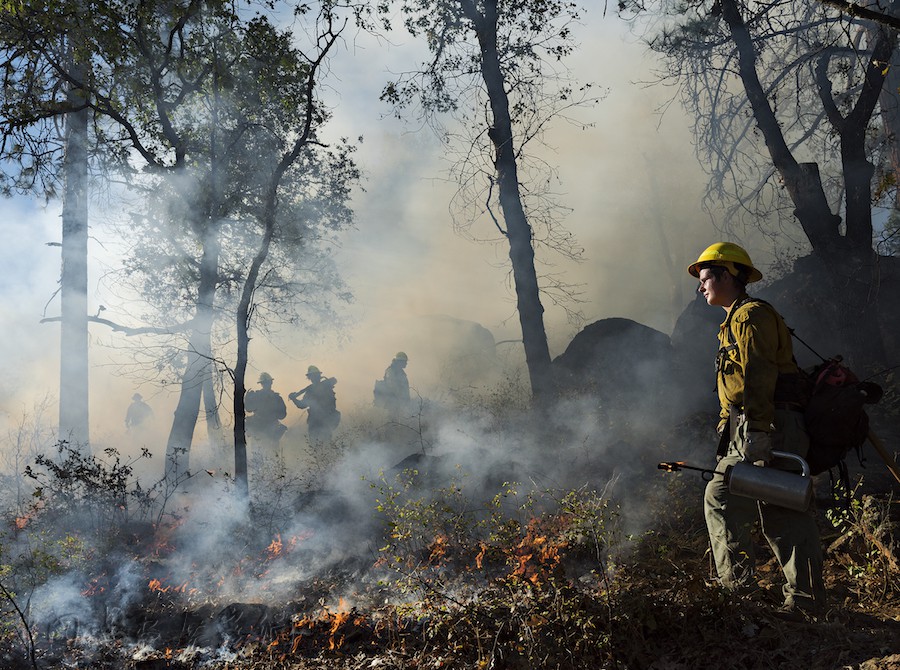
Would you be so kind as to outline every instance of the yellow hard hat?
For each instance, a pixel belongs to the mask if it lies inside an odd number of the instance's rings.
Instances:
[[[763,276],[759,270],[754,267],[748,253],[739,245],[728,242],[718,242],[709,246],[703,251],[695,262],[688,267],[688,271],[693,277],[698,277],[702,265],[717,265],[726,267],[731,274],[736,276],[740,273],[736,265],[744,266],[748,272],[747,284],[761,280]]]

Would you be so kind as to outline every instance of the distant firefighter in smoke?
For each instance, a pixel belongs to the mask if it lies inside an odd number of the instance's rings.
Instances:
[[[126,412],[125,422],[127,430],[131,431],[140,427],[153,417],[153,413],[152,409],[143,399],[141,393],[135,393],[132,397],[132,402],[129,406]]]
[[[272,390],[273,378],[269,373],[265,372],[260,374],[258,383],[263,387],[259,390],[252,390],[247,392],[245,396],[245,410],[248,414],[246,421],[246,429],[249,436],[258,444],[273,447],[277,447],[283,434],[288,429],[279,420],[286,418],[286,406],[280,394]]]
[[[376,381],[374,391],[374,404],[389,411],[392,417],[397,418],[409,407],[410,397],[410,390],[408,378],[405,371],[408,361],[408,355],[401,351],[396,354],[391,363],[385,371],[383,379]]]
[[[335,377],[324,378],[320,370],[315,365],[310,365],[306,375],[311,384],[300,390],[289,394],[289,398],[298,408],[307,410],[307,420],[308,438],[311,443],[329,441],[340,422],[341,414],[336,408],[336,396],[334,390],[337,381]]]

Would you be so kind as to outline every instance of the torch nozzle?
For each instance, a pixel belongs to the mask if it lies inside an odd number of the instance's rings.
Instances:
[[[683,466],[686,466],[685,462],[677,461],[672,462],[662,462],[658,464],[657,468],[669,472],[676,472],[681,470]]]

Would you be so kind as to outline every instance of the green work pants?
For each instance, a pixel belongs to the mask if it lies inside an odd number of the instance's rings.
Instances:
[[[715,475],[705,488],[704,507],[707,526],[719,582],[729,590],[755,585],[755,561],[751,530],[758,519],[761,524],[761,530],[780,564],[787,582],[783,588],[786,606],[810,608],[825,606],[825,591],[822,573],[823,561],[821,543],[813,506],[805,511],[796,511],[730,493],[723,477]],[[772,438],[776,449],[805,456],[809,443],[801,414],[787,410],[776,410],[776,431]],[[726,467],[741,462],[747,425],[739,421],[725,457],[718,463],[717,471],[725,472]],[[769,466],[782,469],[799,471],[797,464],[787,459],[777,460]]]

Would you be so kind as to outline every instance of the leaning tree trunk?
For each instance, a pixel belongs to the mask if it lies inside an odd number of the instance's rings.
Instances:
[[[866,137],[871,119],[884,84],[883,66],[878,63],[889,59],[894,50],[895,39],[881,31],[869,63],[865,82],[854,110],[845,118],[836,117],[833,123],[839,130],[841,139],[841,151],[846,203],[846,252],[843,258],[832,263],[835,278],[844,297],[847,338],[854,362],[871,371],[885,362],[885,351],[877,301],[880,279],[876,254],[873,245],[872,200],[872,182],[875,170],[866,153]]]
[[[288,164],[284,157],[275,172],[274,185],[267,194],[264,212],[262,216],[264,231],[259,247],[249,267],[236,313],[237,350],[236,354],[234,406],[235,425],[234,430],[235,454],[235,481],[236,491],[243,500],[249,500],[249,493],[245,412],[246,375],[249,353],[249,332],[252,308],[252,297],[257,287],[260,270],[268,256],[273,236],[275,221],[275,211],[278,186]],[[296,153],[287,155],[296,157]]]
[[[214,320],[214,309],[219,257],[219,245],[213,234],[206,234],[203,243],[203,252],[200,264],[200,276],[196,312],[187,352],[188,364],[182,376],[180,394],[167,444],[165,470],[166,478],[177,478],[188,473],[190,451],[200,407],[204,381],[210,373],[212,362],[211,331]]]
[[[66,114],[65,152],[64,163],[65,186],[62,216],[62,238],[60,292],[61,302],[59,436],[77,449],[85,452],[89,452],[89,377],[88,354],[87,280],[88,202],[88,110],[83,108]],[[83,104],[83,96],[71,86],[67,97],[70,105],[76,108]],[[82,68],[75,64],[71,67],[77,80],[82,79],[78,74]]]
[[[846,232],[843,236],[840,231],[841,218],[832,212],[824,191],[817,164],[813,163],[798,163],[788,147],[777,119],[758,77],[755,50],[750,33],[734,0],[721,0],[722,16],[728,25],[738,52],[739,74],[759,128],[762,133],[774,165],[780,174],[795,207],[794,213],[811,244],[814,253],[823,258],[838,303],[841,307],[841,323],[836,325],[851,362],[862,367],[869,367],[883,358],[884,346],[875,300],[878,289],[875,256],[872,245],[871,194],[872,169],[865,152],[865,134],[884,82],[884,66],[894,49],[895,36],[882,28],[874,44],[867,68],[865,81],[853,110],[844,118],[831,97],[831,84],[828,78],[828,52],[822,53],[817,69],[818,91],[830,123],[840,135],[847,207]]]
[[[553,392],[549,351],[535,266],[532,230],[523,207],[519,186],[508,97],[504,85],[504,78],[497,49],[497,1],[491,0],[485,2],[484,15],[479,14],[468,0],[462,3],[467,14],[475,26],[481,51],[481,68],[494,120],[489,135],[495,147],[495,166],[499,191],[499,199],[505,223],[517,300],[517,309],[523,337],[523,342],[533,397],[539,397]]]

